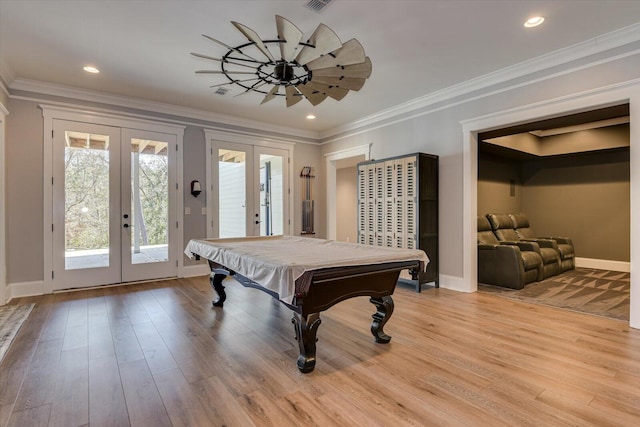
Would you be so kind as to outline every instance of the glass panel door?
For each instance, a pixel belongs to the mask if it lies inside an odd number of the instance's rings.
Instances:
[[[176,230],[174,215],[172,208],[176,188],[171,188],[170,183],[175,181],[175,147],[175,136],[150,132],[123,129],[122,167],[122,222],[123,282],[173,276],[177,275],[176,257],[170,255],[171,240]]]
[[[244,237],[248,235],[247,228],[247,189],[248,181],[247,176],[251,168],[247,163],[247,153],[251,147],[236,146],[237,149],[223,148],[218,148],[218,180],[219,184],[218,203],[219,237]]]
[[[285,188],[287,181],[288,172],[287,163],[287,150],[271,149],[260,147],[255,147],[256,152],[255,157],[259,170],[259,182],[257,183],[259,192],[257,206],[259,206],[259,229],[256,233],[261,236],[276,235],[284,235],[287,206],[285,194]]]
[[[244,144],[216,142],[213,145],[211,165],[213,188],[212,194],[213,204],[212,237],[240,237],[283,234],[287,230],[288,220],[288,151]]]
[[[119,160],[120,132],[117,128],[54,120],[54,157],[53,174],[54,214],[52,227],[54,250],[54,270],[59,289],[119,282],[121,265],[118,216],[120,207],[117,197],[119,193]]]

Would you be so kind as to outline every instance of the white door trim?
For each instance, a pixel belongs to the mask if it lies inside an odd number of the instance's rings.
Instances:
[[[183,175],[183,139],[185,126],[166,123],[129,116],[115,112],[95,111],[40,104],[44,120],[43,127],[43,253],[44,274],[42,294],[53,293],[53,280],[51,276],[53,269],[53,259],[52,255],[53,239],[51,228],[53,213],[53,194],[51,182],[52,177],[53,147],[53,120],[57,119],[134,129],[146,130],[176,135],[178,149],[176,178],[179,188],[179,196],[176,201],[176,212],[183,212],[183,193],[182,189]],[[184,231],[183,217],[179,215],[178,235],[176,240],[182,244]],[[178,257],[178,274],[181,278],[183,274],[184,257]]]
[[[337,233],[337,203],[336,199],[337,161],[339,160],[364,155],[365,161],[370,159],[370,154],[371,144],[366,144],[325,154],[326,184],[326,215],[327,219],[326,230],[326,238],[330,240],[335,240]]]
[[[537,103],[467,120],[461,122],[463,135],[463,275],[462,291],[475,292],[477,288],[477,198],[477,135],[481,132],[523,123],[625,103],[630,103],[630,166],[631,238],[630,242],[631,260],[630,327],[640,328],[640,274],[634,274],[632,265],[640,265],[640,233],[634,232],[640,225],[640,221],[635,213],[640,211],[640,194],[633,189],[640,186],[640,112],[640,80],[623,83]]]
[[[5,206],[5,193],[6,183],[5,160],[5,127],[6,117],[9,113],[2,103],[0,103],[0,188],[0,306],[4,305],[7,302],[6,297],[6,253]]]

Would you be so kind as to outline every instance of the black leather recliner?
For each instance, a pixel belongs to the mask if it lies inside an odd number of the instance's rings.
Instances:
[[[528,240],[545,239],[555,241],[559,252],[560,260],[560,272],[575,269],[575,253],[573,243],[571,239],[567,237],[558,237],[554,236],[550,237],[542,237],[536,236],[525,213],[518,213],[516,214],[510,214],[517,234],[521,239]]]
[[[543,267],[543,279],[557,274],[560,272],[560,259],[559,250],[555,241],[546,239],[535,239],[535,241],[527,239],[522,239],[516,232],[512,217],[508,214],[487,214],[487,218],[491,225],[493,232],[499,241],[515,242],[528,241],[534,244],[534,247],[537,247],[536,251],[541,255]]]
[[[499,242],[494,234],[487,218],[479,215],[477,219],[478,261],[478,282],[521,290],[527,283],[542,279],[542,258],[535,250],[537,245],[530,242]]]

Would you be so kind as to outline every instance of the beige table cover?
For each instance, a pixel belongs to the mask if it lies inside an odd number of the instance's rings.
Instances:
[[[419,260],[423,262],[424,269],[429,261],[424,251],[420,250],[388,248],[313,238],[290,236],[269,236],[260,237],[190,240],[184,252],[190,259],[195,254],[217,263],[254,281],[266,288],[277,293],[282,301],[291,304],[295,293],[295,282],[304,272],[323,268],[378,264],[380,263]]]

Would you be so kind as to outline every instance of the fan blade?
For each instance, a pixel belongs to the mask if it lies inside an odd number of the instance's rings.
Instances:
[[[247,37],[249,41],[253,42],[258,49],[271,61],[275,61],[275,60],[271,53],[255,31],[244,25],[234,21],[230,22],[242,33]]]
[[[338,77],[318,76],[314,74],[312,77],[312,81],[315,82],[338,87],[346,89],[351,90],[357,91],[361,89],[367,79],[361,78],[342,78]]]
[[[281,41],[280,45],[281,57],[284,61],[289,62],[293,59],[295,53],[299,43],[302,40],[303,34],[293,23],[278,15],[276,15],[276,22],[278,37]]]
[[[257,61],[256,59],[244,53],[240,50],[237,48],[228,45],[218,40],[207,35],[203,35],[203,37],[207,38],[207,39],[224,47],[228,49],[228,50],[232,50],[241,54],[248,58],[253,59],[251,60]]]
[[[326,68],[334,66],[344,66],[361,63],[365,61],[365,54],[364,49],[360,43],[355,39],[352,39],[347,42],[339,49],[332,53],[324,55],[317,59],[307,63],[307,69],[312,70]]]
[[[309,81],[304,84],[304,86],[316,91],[320,92],[334,99],[339,100],[343,98],[348,94],[349,90],[347,89],[320,83],[312,81]]]
[[[311,86],[306,84],[300,84],[295,87],[307,98],[307,100],[314,106],[319,104],[327,98],[327,94],[321,92],[315,89]]]
[[[227,70],[223,72],[224,71],[216,70],[198,70],[194,73],[201,74],[242,74],[253,75],[257,74],[255,72],[241,71],[231,71]]]
[[[207,55],[195,53],[192,52],[191,55],[201,58],[215,61],[220,62],[222,62],[239,66],[248,68],[257,69],[258,67],[241,63],[229,61],[228,59],[224,59],[212,57]],[[233,58],[239,60],[241,60],[238,58]]]
[[[325,54],[332,52],[341,48],[342,44],[338,37],[330,28],[323,24],[320,24],[316,29],[307,42],[313,45],[316,47],[304,46],[301,50],[295,60],[301,65],[304,65],[316,59]]]
[[[222,59],[209,56],[192,52],[191,55],[195,56],[200,58],[207,59],[219,62],[223,62],[223,60]]]
[[[238,83],[256,80],[260,79],[257,77],[255,78],[239,80],[235,80],[223,83],[210,86],[208,87],[213,88]]]
[[[251,92],[257,89],[266,84],[268,83],[266,82],[255,82],[257,83],[253,85],[247,89],[240,93],[234,96],[234,98],[245,94],[249,92]]]
[[[334,67],[315,70],[312,72],[313,80],[317,76],[335,77],[342,78],[340,77],[359,78],[367,78],[371,75],[372,69],[372,65],[370,59],[367,57],[363,63],[350,65],[342,67]]]
[[[304,98],[301,94],[300,95],[294,86],[286,86],[285,90],[286,92],[286,103],[287,107],[293,106]]]
[[[270,91],[264,98],[261,103],[261,105],[275,98],[278,92],[280,86],[278,85],[274,85],[274,86]]]

